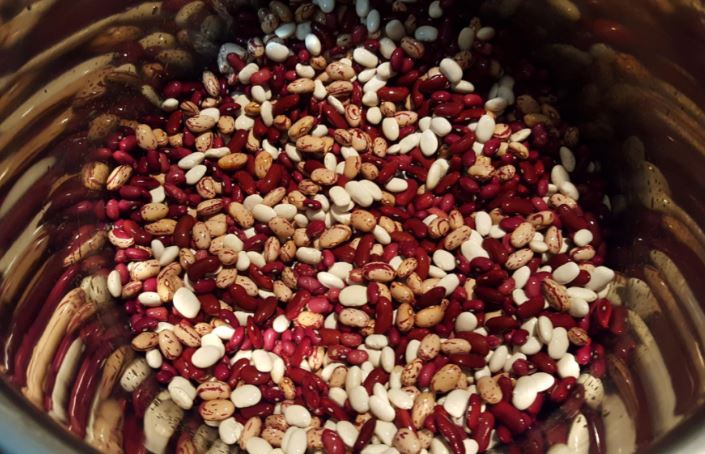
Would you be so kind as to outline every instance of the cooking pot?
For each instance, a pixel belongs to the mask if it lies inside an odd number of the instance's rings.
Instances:
[[[603,445],[607,452],[698,452],[705,441],[705,315],[700,301],[705,300],[705,213],[703,173],[705,166],[705,94],[701,82],[705,74],[705,18],[705,5],[696,0],[491,0],[472,3],[484,21],[504,27],[524,52],[547,66],[563,100],[562,110],[579,125],[581,137],[599,153],[601,170],[608,176],[613,214],[608,230],[610,246],[609,264],[619,272],[609,295],[612,301],[625,307],[636,348],[629,362],[609,354],[607,393],[600,416],[605,426]],[[108,111],[128,118],[151,106],[157,96],[145,79],[159,77],[166,67],[174,75],[185,74],[212,58],[230,29],[257,30],[257,24],[234,23],[238,8],[248,1],[233,0],[142,2],[123,0],[10,0],[0,4],[0,341],[0,452],[81,452],[93,449],[56,422],[57,417],[40,411],[19,392],[23,352],[33,347],[33,322],[47,316],[54,281],[68,278],[57,260],[71,230],[86,221],[81,217],[56,219],[57,209],[80,200],[62,184],[78,171],[91,139],[78,131],[91,124],[89,134],[100,134],[99,114]],[[148,61],[139,67],[129,64],[138,39],[151,49]],[[108,309],[96,315],[102,328],[122,325],[120,315]],[[111,350],[130,343],[126,334],[117,330],[108,342]]]

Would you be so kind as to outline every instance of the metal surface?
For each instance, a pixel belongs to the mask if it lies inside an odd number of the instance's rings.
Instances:
[[[527,52],[549,67],[563,95],[563,111],[581,125],[581,135],[601,154],[603,169],[610,177],[614,222],[611,227],[611,264],[622,273],[610,296],[629,309],[632,329],[639,344],[633,363],[611,369],[612,384],[605,414],[609,452],[701,452],[705,442],[705,315],[701,302],[705,300],[705,197],[705,113],[698,107],[705,104],[705,59],[705,6],[698,0],[489,0],[481,10],[488,21],[508,27]],[[25,299],[50,271],[42,266],[52,254],[52,233],[36,213],[46,211],[48,198],[66,175],[76,171],[75,162],[67,162],[59,139],[77,130],[101,103],[106,77],[116,79],[112,53],[122,44],[110,27],[130,25],[138,29],[141,36],[171,23],[172,13],[161,10],[159,2],[41,0],[6,2],[0,6],[0,301],[0,337],[3,341],[0,390],[0,449],[9,452],[75,452],[89,449],[27,403],[11,383],[14,350],[7,345],[25,334],[11,330],[23,314]],[[197,51],[194,56],[211,54],[214,45],[196,24],[185,24],[179,47]],[[238,1],[214,1],[217,15],[227,24],[226,10]],[[145,93],[137,78],[121,72],[120,79],[134,91]]]
[[[0,412],[2,419],[0,426],[0,453],[12,454],[17,453],[42,453],[69,454],[80,452],[96,452],[89,449],[79,440],[66,434],[64,429],[52,421],[45,415],[27,406],[20,396],[5,383],[0,381]]]

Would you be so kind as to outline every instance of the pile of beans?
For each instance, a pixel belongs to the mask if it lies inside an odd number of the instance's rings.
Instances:
[[[512,452],[594,452],[606,364],[604,340],[626,331],[626,311],[605,299],[615,272],[603,265],[606,252],[600,223],[609,206],[590,149],[580,144],[578,129],[563,122],[545,75],[527,62],[511,62],[515,77],[504,71],[501,49],[492,42],[501,32],[474,19],[460,24],[452,11],[463,6],[452,0],[386,2],[370,0],[297,2],[291,7],[277,0],[257,12],[263,36],[222,44],[216,63],[197,80],[171,80],[161,87],[162,112],[141,118],[109,135],[82,172],[83,186],[109,195],[99,207],[107,227],[84,234],[64,262],[69,266],[109,243],[115,248],[114,266],[107,276],[107,289],[129,315],[133,350],[145,353],[121,375],[123,389],[137,393],[150,370],[166,392],[151,392],[144,421],[145,443],[152,452],[164,450],[170,434],[151,434],[150,412],[166,402],[198,414],[207,425],[218,429],[220,448],[236,444],[251,453],[323,451],[330,453],[476,453],[503,444]],[[556,417],[573,422],[552,431]]]

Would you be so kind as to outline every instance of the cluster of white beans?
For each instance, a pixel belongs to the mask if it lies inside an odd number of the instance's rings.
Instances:
[[[231,42],[221,46],[217,66],[233,85],[232,100],[242,107],[236,118],[219,113],[217,76],[205,71],[202,80],[210,96],[199,107],[173,98],[163,99],[164,112],[184,111],[187,128],[196,136],[195,151],[177,162],[188,186],[193,186],[205,200],[188,212],[197,220],[190,233],[194,247],[184,248],[153,239],[147,258],[128,263],[129,277],[114,269],[106,281],[113,298],[136,299],[146,308],[171,307],[187,321],[201,314],[201,303],[186,272],[203,250],[218,257],[220,265],[209,274],[222,290],[237,283],[252,297],[274,297],[285,305],[296,291],[296,280],[283,273],[271,291],[258,287],[247,271],[281,259],[289,272],[296,261],[316,267],[326,260],[326,251],[346,243],[356,247],[362,235],[373,234],[372,254],[381,257],[394,232],[404,230],[399,222],[369,212],[408,189],[408,177],[401,171],[382,186],[373,181],[380,169],[360,158],[369,149],[378,157],[409,154],[416,147],[432,162],[418,194],[433,190],[449,172],[450,164],[443,140],[454,128],[444,116],[418,116],[405,100],[398,103],[380,100],[377,94],[396,75],[389,60],[399,45],[410,55],[435,41],[439,31],[429,24],[409,30],[398,19],[385,24],[365,0],[358,0],[354,6],[361,22],[380,43],[379,55],[359,46],[335,61],[326,61],[320,40],[311,31],[310,19],[299,21],[284,3],[273,1],[263,19],[275,14],[277,26],[261,39],[262,48],[247,49]],[[143,424],[148,449],[161,452],[184,412],[196,407],[206,425],[218,428],[219,439],[208,452],[225,452],[234,444],[252,454],[322,452],[322,430],[334,430],[349,450],[355,445],[361,425],[371,417],[376,419],[374,433],[363,454],[451,453],[447,440],[422,426],[435,405],[442,405],[457,426],[469,433],[464,421],[471,395],[480,394],[484,407],[502,399],[495,377],[512,374],[513,363],[544,350],[557,363],[557,376],[541,372],[515,378],[511,405],[524,411],[559,378],[574,377],[585,386],[587,405],[599,409],[604,391],[599,379],[584,373],[570,350],[570,333],[545,316],[531,317],[520,326],[530,335],[523,345],[500,344],[485,356],[485,366],[472,370],[449,363],[437,370],[426,387],[415,386],[422,365],[442,354],[471,352],[468,340],[431,334],[408,343],[401,365],[386,335],[374,332],[374,320],[361,308],[368,304],[368,285],[375,281],[381,295],[394,302],[393,324],[403,332],[414,327],[429,328],[442,321],[448,299],[460,285],[471,298],[475,282],[459,275],[455,255],[458,250],[467,261],[490,257],[482,241],[509,236],[514,251],[504,264],[516,284],[510,296],[518,307],[530,299],[523,290],[532,275],[528,262],[538,256],[543,260],[538,272],[550,273],[544,284],[546,304],[579,319],[588,315],[591,303],[606,296],[615,273],[607,267],[584,264],[594,256],[592,232],[584,228],[567,237],[553,225],[553,210],[562,205],[577,206],[581,194],[570,179],[577,159],[565,145],[560,151],[560,163],[550,169],[550,184],[544,201],[551,209],[532,214],[509,234],[500,227],[497,213],[476,210],[472,229],[456,209],[422,219],[440,248],[432,254],[426,280],[415,275],[416,259],[398,256],[357,269],[351,263],[335,261],[315,275],[321,285],[337,292],[341,310],[321,313],[305,307],[293,320],[278,314],[269,325],[278,336],[297,327],[317,329],[353,328],[364,335],[365,361],[355,366],[331,359],[321,345],[297,366],[322,378],[329,386],[329,398],[342,407],[348,405],[361,416],[355,421],[323,420],[292,400],[296,387],[287,376],[287,359],[267,349],[241,349],[228,356],[226,347],[238,329],[220,319],[193,324],[160,322],[155,329],[137,334],[131,346],[145,355],[131,364],[120,380],[124,390],[134,391],[150,371],[178,358],[186,347],[197,348],[190,361],[205,371],[226,359],[231,365],[245,358],[288,396],[265,420],[255,417],[242,424],[233,415],[262,401],[262,389],[244,382],[233,388],[214,377],[199,384],[177,375],[149,408]],[[497,69],[497,81],[484,104],[485,114],[467,125],[474,132],[476,160],[465,172],[479,183],[504,174],[513,176],[517,169],[482,154],[485,143],[494,138],[501,141],[500,152],[527,159],[531,128],[511,132],[502,119],[515,108],[514,80]],[[248,153],[256,154],[255,172],[261,179],[282,152],[295,164],[318,158],[323,162],[291,193],[280,187],[264,195],[250,195],[241,203],[222,204],[219,183],[212,178],[204,161],[211,160],[226,172],[242,169]],[[273,113],[278,99],[267,85],[252,85],[251,78],[270,62],[283,62],[293,54],[286,43],[301,40],[317,64],[296,64],[297,79],[288,83],[288,91],[326,103],[349,124],[349,129],[334,128],[307,116],[294,121]],[[146,231],[156,236],[173,235],[177,221],[168,218],[168,197],[163,185],[150,191],[151,199],[140,211]],[[474,93],[472,81],[465,80],[463,63],[450,56],[423,76],[445,75],[454,94]],[[589,438],[584,416],[579,414],[570,428],[567,445],[552,446],[551,453],[588,452]],[[178,144],[181,139],[143,124],[136,129],[138,145],[145,150]],[[248,239],[256,235],[255,224],[266,224],[273,233],[261,252],[245,251],[242,238],[226,229],[235,224]],[[491,41],[495,30],[471,23],[458,34],[459,49],[469,52],[475,40]],[[289,138],[283,147],[252,135],[257,117],[268,127],[283,125]],[[229,136],[238,130],[247,130],[246,152],[233,153],[227,146],[212,147],[214,132]],[[454,333],[472,332],[489,335],[472,311],[463,311],[454,322]],[[441,303],[415,312],[411,300],[438,286],[445,291]],[[132,175],[129,165],[112,168],[106,182],[108,191],[120,191]],[[116,227],[107,238],[118,249],[135,248],[135,240]],[[376,383],[371,394],[361,385],[375,367],[389,374],[388,383]],[[409,410],[417,432],[395,426],[396,409]],[[326,231],[312,241],[305,230],[312,221],[324,221]],[[348,102],[354,80],[363,85],[362,106]],[[373,141],[358,128],[362,118],[382,131]],[[554,269],[548,264],[551,254],[568,253],[573,259]],[[232,308],[222,301],[244,328],[253,312]],[[325,14],[336,10],[336,0],[319,0],[312,3]],[[445,14],[437,0],[429,4],[428,17],[439,18]],[[235,72],[227,59],[233,53],[248,64]],[[568,286],[585,269],[591,276],[584,286]],[[463,442],[466,453],[477,452],[477,443],[468,436]],[[305,199],[317,200],[320,210],[307,207]],[[400,139],[400,128],[411,126],[415,129]],[[143,288],[149,279],[156,283],[148,291]],[[330,152],[336,143],[341,145],[339,154]],[[345,185],[336,184],[345,175]]]

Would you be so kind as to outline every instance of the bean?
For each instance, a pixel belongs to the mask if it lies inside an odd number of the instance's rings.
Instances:
[[[360,429],[358,436],[353,446],[352,452],[355,454],[359,454],[363,449],[364,447],[368,445],[374,434],[375,426],[377,421],[374,417],[366,421]]]
[[[530,419],[524,414],[513,406],[505,401],[502,401],[490,408],[490,411],[498,420],[504,424],[515,434],[521,434],[528,428]]]
[[[191,230],[196,222],[195,218],[189,215],[185,215],[180,218],[176,225],[174,229],[174,242],[177,246],[182,247],[189,247],[191,240]]]
[[[345,454],[345,446],[342,440],[338,434],[333,431],[329,429],[325,429],[322,435],[322,439],[326,452],[333,454]]]

